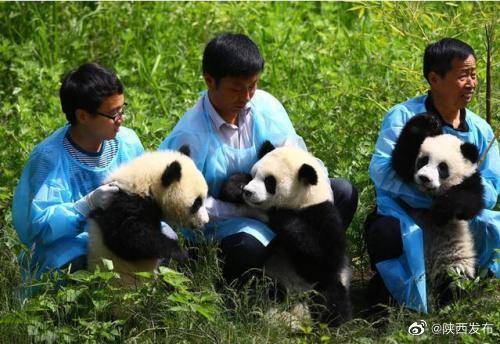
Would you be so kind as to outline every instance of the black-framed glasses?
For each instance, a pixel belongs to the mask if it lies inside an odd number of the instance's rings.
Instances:
[[[128,103],[124,103],[121,109],[113,115],[110,115],[106,114],[96,111],[95,114],[100,115],[107,118],[112,119],[115,123],[119,120],[123,118],[125,115],[125,111],[127,104]]]

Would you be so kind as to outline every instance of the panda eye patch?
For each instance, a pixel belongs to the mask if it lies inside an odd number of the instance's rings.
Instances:
[[[448,166],[445,162],[441,162],[438,166],[438,169],[439,175],[441,179],[445,179],[449,177],[449,170]]]
[[[427,156],[423,156],[419,158],[418,157],[416,164],[416,170],[418,170],[422,168],[423,166],[427,165],[429,161],[429,157]]]
[[[193,214],[197,212],[201,206],[202,205],[202,201],[201,197],[197,197],[192,205],[190,210]]]
[[[276,190],[276,181],[275,177],[270,175],[270,176],[265,177],[264,182],[266,189],[267,192],[271,194],[275,194]]]

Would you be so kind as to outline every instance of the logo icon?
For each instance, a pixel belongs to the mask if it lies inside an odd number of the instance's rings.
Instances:
[[[426,324],[425,320],[421,320],[414,322],[410,325],[408,329],[408,333],[411,335],[418,336],[423,334],[425,330],[425,327],[427,327],[427,322]]]

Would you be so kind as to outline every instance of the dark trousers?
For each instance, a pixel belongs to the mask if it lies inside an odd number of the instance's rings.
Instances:
[[[67,270],[69,266],[70,268],[69,273],[73,273],[79,270],[86,270],[87,268],[87,256],[85,255],[81,255],[64,265],[59,269],[63,270]]]
[[[395,302],[390,293],[387,289],[381,277],[376,268],[376,264],[382,261],[399,257],[403,252],[403,248],[399,220],[393,217],[378,215],[375,211],[368,216],[365,225],[365,239],[371,267],[375,274],[370,280],[367,288],[366,295],[367,301],[371,306],[369,312],[384,312],[384,308],[376,306],[379,304],[390,304]]]
[[[365,224],[365,238],[372,271],[376,271],[376,264],[379,262],[390,259],[399,257],[403,253],[403,249],[400,228],[400,224],[398,219],[393,217],[379,215],[373,212],[368,218]]]
[[[233,235],[228,236],[221,240],[220,246],[224,263],[223,273],[225,278],[230,281],[239,277],[246,271],[253,268],[261,268],[264,264],[268,256],[268,249],[254,237],[246,233],[238,233]],[[344,228],[347,229],[353,219],[358,203],[358,193],[355,187],[347,180],[340,178],[334,178],[330,180],[334,196],[334,203],[340,214]]]

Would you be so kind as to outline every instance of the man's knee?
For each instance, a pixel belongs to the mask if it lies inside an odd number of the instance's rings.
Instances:
[[[367,223],[365,230],[365,238],[372,268],[375,271],[375,264],[382,261],[399,257],[403,252],[403,248],[400,229],[400,224],[398,219],[393,217],[376,215],[374,219],[369,223]]]
[[[345,228],[347,228],[351,222],[354,216],[358,203],[358,192],[354,185],[347,180],[342,178],[331,178],[330,182],[334,197],[334,203],[340,213]]]
[[[242,232],[228,236],[221,240],[220,245],[223,261],[224,259],[224,277],[229,280],[231,280],[239,277],[246,271],[253,268],[260,268],[263,266],[268,255],[268,249],[260,241],[250,234],[243,232]]]

